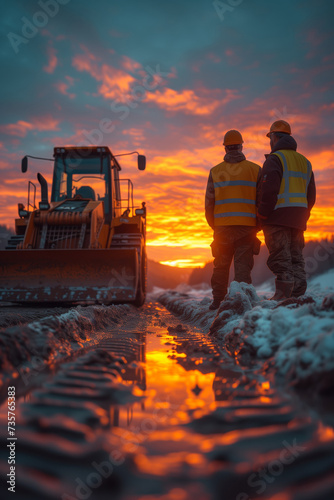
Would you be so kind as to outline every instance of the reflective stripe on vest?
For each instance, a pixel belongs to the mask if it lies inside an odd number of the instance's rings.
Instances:
[[[306,208],[308,207],[307,198],[307,192],[312,172],[312,167],[310,162],[302,155],[292,150],[283,150],[273,153],[280,159],[283,169],[283,175],[275,209],[286,207],[301,207]]]
[[[214,183],[214,188],[218,187],[237,186],[255,186],[256,188],[256,182],[250,181],[236,180],[238,181],[228,181],[218,182]]]
[[[245,160],[239,163],[231,163],[223,162],[212,169],[211,172],[215,190],[214,226],[239,225],[256,226],[256,188],[258,175],[260,167],[253,163]]]

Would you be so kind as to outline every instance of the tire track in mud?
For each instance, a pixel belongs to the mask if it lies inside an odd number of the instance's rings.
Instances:
[[[13,326],[18,325],[23,325],[33,321],[39,320],[46,317],[51,316],[59,315],[68,312],[68,307],[44,307],[44,308],[32,306],[28,307],[26,306],[22,307],[14,306],[4,305],[0,303],[0,328],[3,329]]]
[[[83,483],[86,479],[91,480],[94,487],[98,487],[96,468],[120,466],[125,459],[120,460],[120,440],[110,435],[105,431],[112,425],[110,409],[113,405],[124,405],[137,399],[128,385],[124,384],[128,362],[122,355],[126,345],[131,359],[138,346],[130,337],[120,343],[120,355],[108,353],[105,343],[73,361],[65,364],[57,372],[50,381],[44,383],[43,387],[34,391],[27,399],[19,405],[19,428],[18,432],[19,446],[19,464],[16,469],[17,483],[16,499],[43,499],[81,498],[85,496]],[[110,498],[110,493],[117,490],[122,468],[99,488],[98,498]],[[1,451],[5,449],[5,431],[2,427],[1,438]],[[5,462],[1,455],[1,470],[4,474]]]
[[[333,500],[334,430],[325,426],[289,396],[281,393],[272,379],[268,379],[254,369],[240,367],[218,350],[213,340],[205,335],[184,325],[177,325],[177,320],[160,306],[148,304],[134,316],[130,316],[123,329],[115,329],[88,352],[72,361],[64,363],[52,377],[19,404],[17,487],[16,499],[52,500],[97,499],[143,500],[270,499],[281,493],[280,500]],[[7,472],[5,431],[2,419],[0,469],[4,477]]]
[[[134,313],[135,309],[128,305],[119,305],[106,307],[100,306],[78,307],[69,309],[61,314],[49,315],[38,310],[38,317],[43,317],[26,324],[17,324],[0,331],[0,400],[4,399],[7,385],[14,381],[20,394],[24,394],[34,382],[38,383],[48,370],[54,370],[57,365],[74,356],[78,355],[97,343],[100,339],[104,328],[120,326],[126,316]],[[8,318],[5,314],[4,321],[11,320],[13,314],[12,310]],[[48,314],[51,309],[47,309]]]

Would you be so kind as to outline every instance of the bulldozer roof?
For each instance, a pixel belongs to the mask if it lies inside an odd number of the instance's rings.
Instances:
[[[98,157],[102,154],[110,154],[118,170],[122,170],[117,160],[112,153],[108,146],[66,146],[64,147],[54,147],[54,157],[58,155],[62,155],[74,157],[79,158]]]

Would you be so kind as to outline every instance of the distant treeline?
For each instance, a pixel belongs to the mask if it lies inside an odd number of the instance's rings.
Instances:
[[[334,237],[330,240],[326,239],[318,241],[310,241],[306,243],[304,250],[305,266],[308,278],[315,275],[321,274],[334,267]],[[260,285],[269,279],[273,279],[273,275],[268,268],[266,263],[268,258],[268,251],[266,245],[261,246],[260,254],[254,258],[254,267],[252,273],[253,285]],[[210,284],[213,266],[213,262],[209,262],[202,268],[198,268],[194,269],[189,278],[188,285],[194,285],[202,283],[206,283]],[[233,265],[232,263],[230,274],[230,280],[232,280],[234,275]]]
[[[148,260],[148,269],[147,288],[148,292],[152,291],[154,287],[157,287],[167,289],[172,289],[176,287],[182,283],[187,283],[190,275],[192,271],[191,269],[184,269],[160,264],[160,263]]]

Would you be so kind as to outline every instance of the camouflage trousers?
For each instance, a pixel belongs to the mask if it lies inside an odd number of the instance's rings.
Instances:
[[[277,280],[282,281],[294,281],[293,295],[301,295],[305,293],[307,286],[305,268],[305,264],[303,256],[303,249],[305,245],[303,231],[298,229],[273,225],[264,225],[263,230],[266,244],[269,251],[269,257],[267,261],[268,268],[276,275]]]
[[[249,226],[220,226],[215,229],[214,240],[211,246],[214,259],[214,267],[211,282],[213,298],[223,300],[227,292],[229,277],[229,272],[232,260],[234,257],[234,269],[235,275],[234,280],[240,282],[251,283],[251,273],[254,263],[254,254],[259,253],[260,246],[260,242],[256,237],[256,231],[255,227]]]

